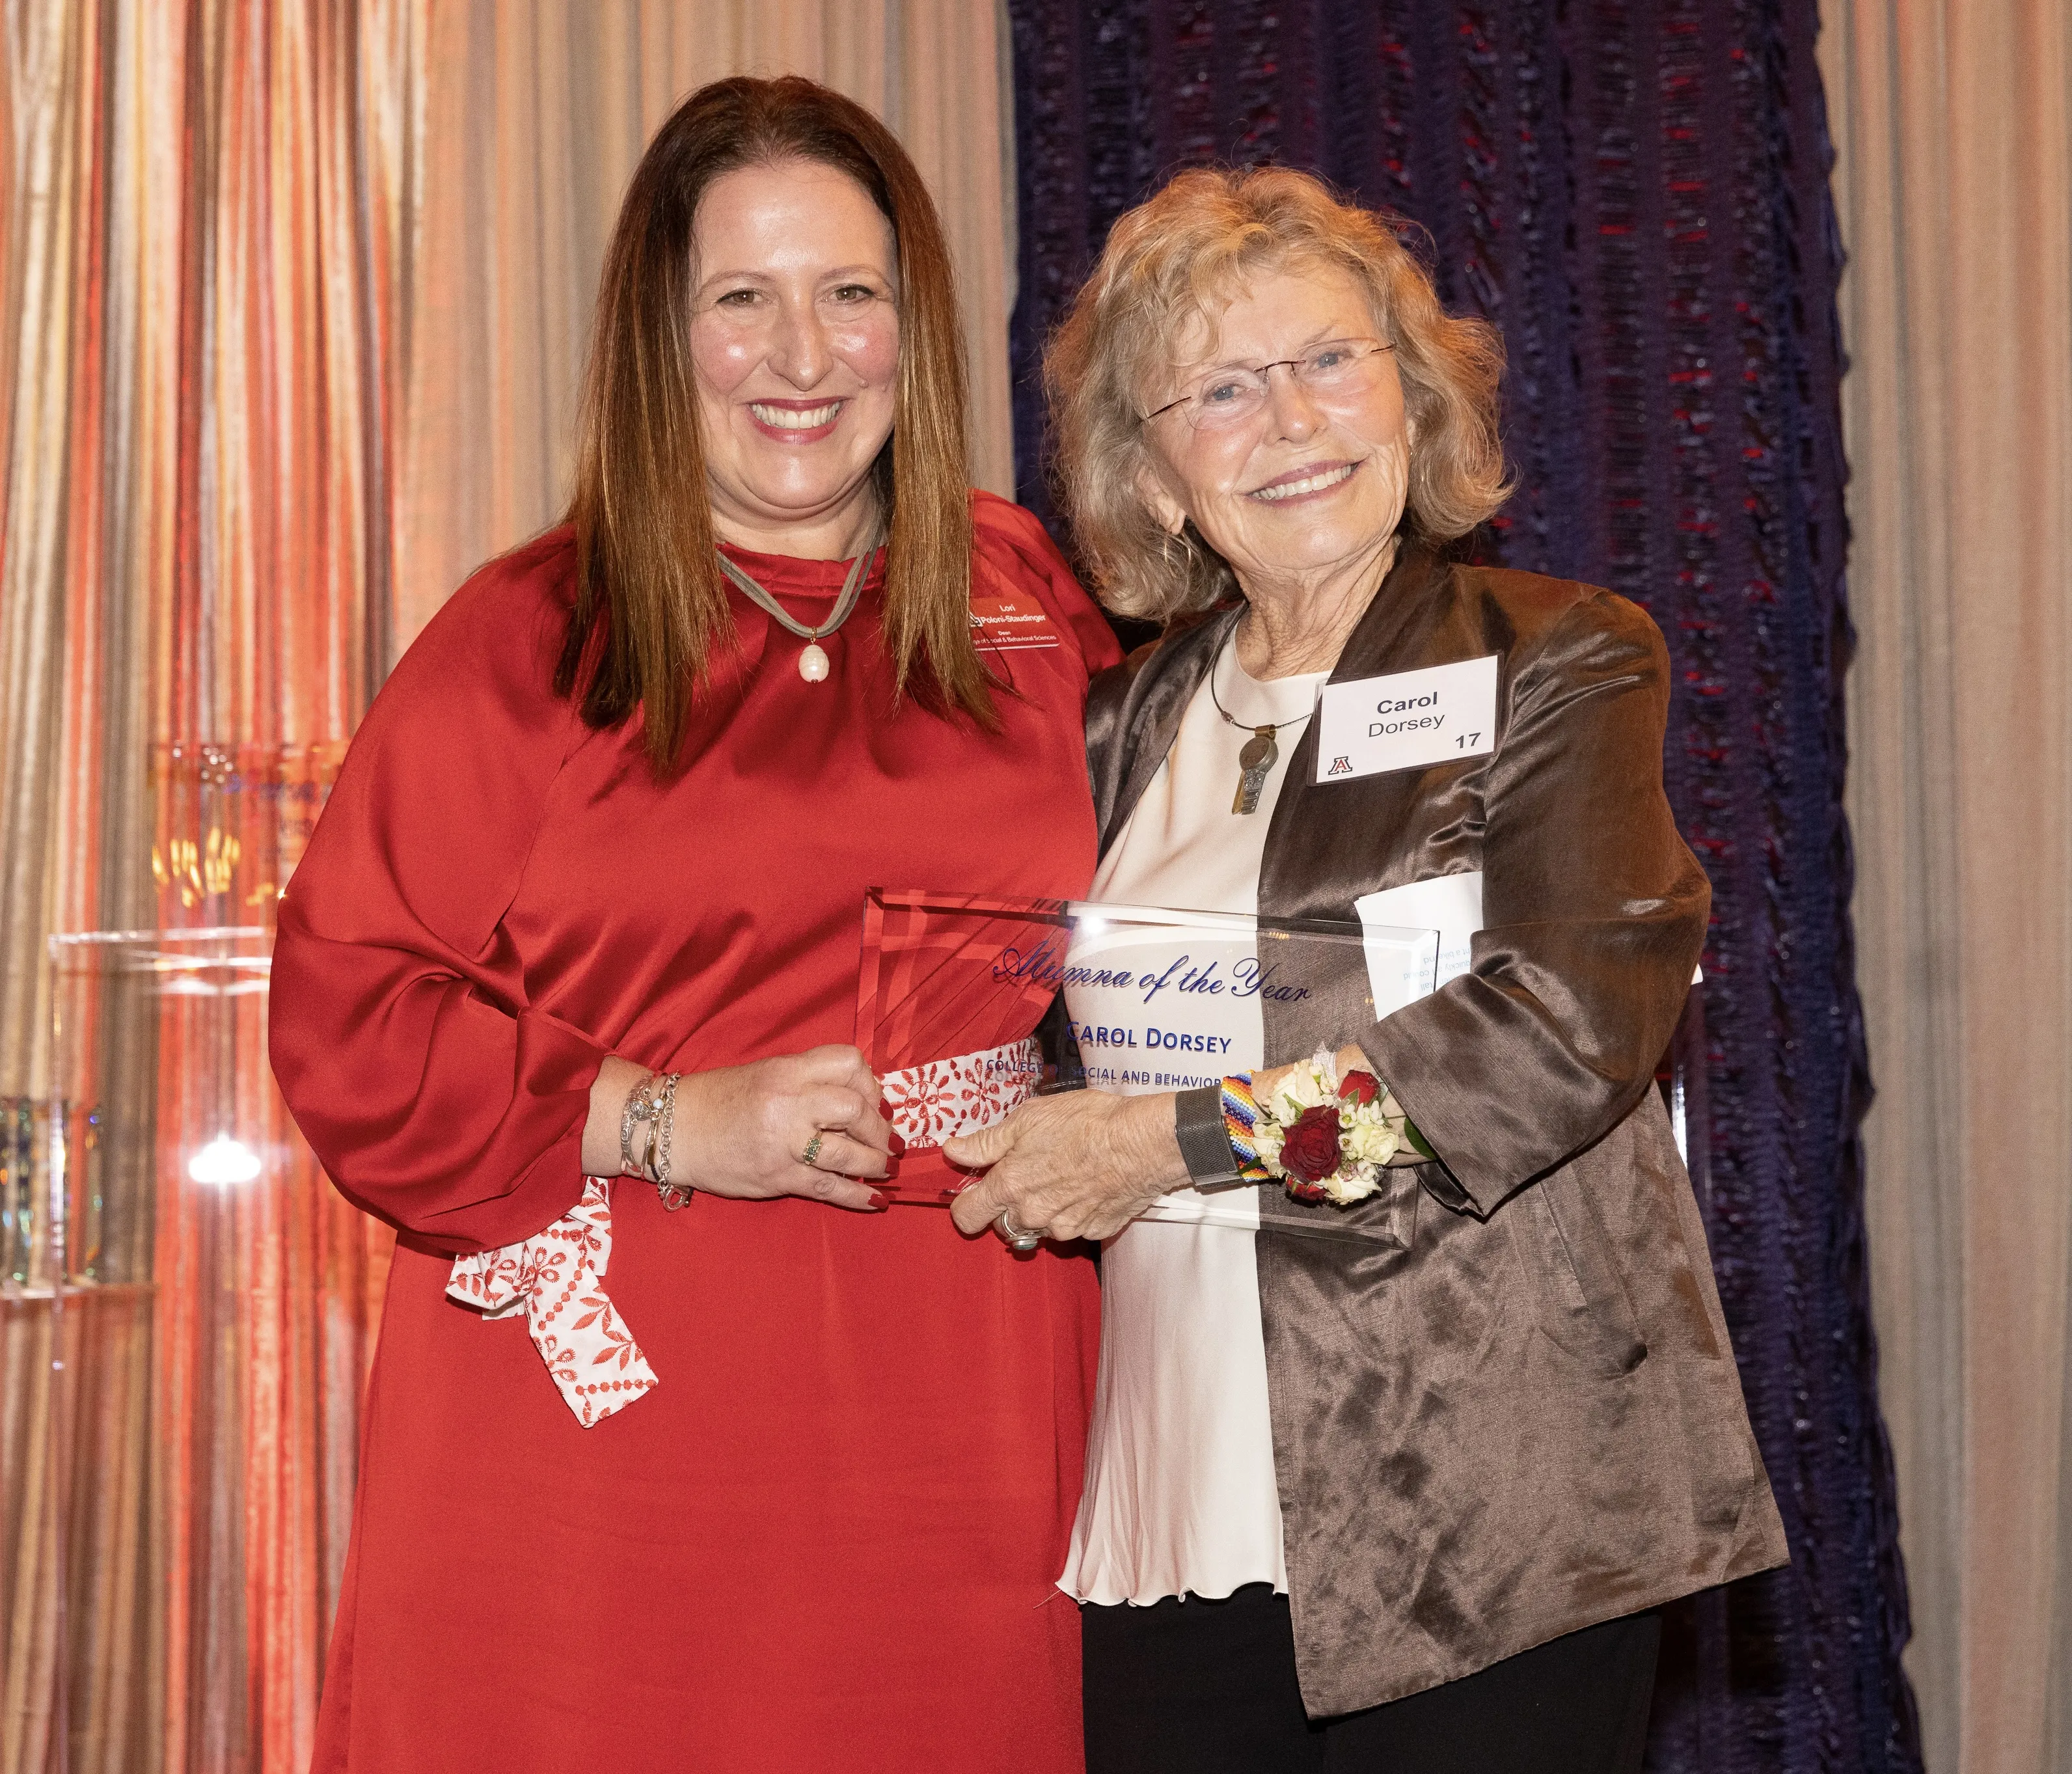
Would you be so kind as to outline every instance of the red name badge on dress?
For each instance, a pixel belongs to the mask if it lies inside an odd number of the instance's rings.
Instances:
[[[1032,595],[1023,592],[1010,592],[997,596],[972,596],[969,601],[970,619],[976,641],[1001,652],[1057,648],[1060,644],[1059,636],[1040,603]]]

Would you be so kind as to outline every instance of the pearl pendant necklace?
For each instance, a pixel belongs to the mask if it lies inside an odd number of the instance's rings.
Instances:
[[[808,684],[823,681],[831,674],[831,662],[828,652],[818,644],[840,628],[853,611],[861,595],[864,577],[879,547],[878,533],[874,529],[867,543],[858,551],[846,574],[836,607],[828,622],[812,628],[794,619],[760,584],[722,551],[717,554],[724,574],[742,592],[785,629],[808,643],[797,658],[798,676]]]

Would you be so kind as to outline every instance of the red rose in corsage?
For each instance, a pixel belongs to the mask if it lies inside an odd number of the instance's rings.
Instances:
[[[1372,1072],[1355,1068],[1346,1072],[1340,1082],[1338,1094],[1340,1101],[1350,1102],[1357,1107],[1379,1102],[1384,1093],[1379,1080]]]
[[[1381,1080],[1369,1070],[1351,1069],[1341,1080],[1331,1053],[1324,1051],[1289,1068],[1268,1097],[1257,1101],[1248,1143],[1268,1175],[1282,1181],[1293,1199],[1348,1206],[1375,1192],[1380,1172],[1400,1144],[1403,1114]]]
[[[1319,1105],[1305,1109],[1285,1130],[1279,1155],[1281,1164],[1291,1179],[1315,1187],[1337,1171],[1341,1160],[1339,1114],[1336,1107]],[[1324,1199],[1322,1187],[1316,1187],[1315,1199]]]

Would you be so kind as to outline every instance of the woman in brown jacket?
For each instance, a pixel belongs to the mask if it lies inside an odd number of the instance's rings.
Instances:
[[[1505,493],[1495,397],[1501,352],[1490,328],[1444,314],[1425,276],[1383,224],[1302,174],[1187,172],[1117,224],[1049,364],[1071,515],[1110,608],[1166,621],[1165,638],[1094,684],[1087,729],[1104,857],[1094,899],[1342,922],[1391,889],[1439,895],[1470,947],[1462,970],[1417,1002],[1348,1031],[1328,990],[1263,1006],[1264,1055],[1312,1068],[1166,1094],[1046,1097],[951,1150],[987,1175],[956,1205],[966,1231],[1105,1239],[1102,1370],[1078,1525],[1062,1587],[1081,1601],[1091,1769],[1603,1771],[1638,1768],[1663,1602],[1785,1561],[1785,1538],[1746,1418],[1692,1192],[1652,1080],[1703,946],[1709,887],[1675,829],[1660,780],[1668,668],[1661,636],[1640,609],[1593,587],[1446,562],[1440,547],[1494,513]],[[1335,1130],[1343,1091],[1345,1175],[1369,1158],[1359,1203],[1296,1210],[1359,1225],[1361,1240],[1285,1236],[1281,1178],[1311,1197],[1324,1187],[1282,1138],[1305,1101]],[[1267,1230],[1136,1219],[1167,1192],[1264,1175]]]

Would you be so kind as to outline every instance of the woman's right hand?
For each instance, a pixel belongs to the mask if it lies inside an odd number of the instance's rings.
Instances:
[[[830,1044],[793,1055],[683,1075],[676,1089],[672,1127],[670,1180],[715,1195],[754,1199],[796,1195],[865,1212],[883,1207],[883,1197],[859,1179],[882,1179],[888,1174],[895,1137],[879,1112],[879,1083],[854,1047]],[[626,1100],[647,1072],[615,1056],[606,1060],[594,1085],[582,1144],[586,1173],[608,1177],[622,1174],[620,1130]],[[810,1166],[804,1155],[817,1133],[820,1141]]]

